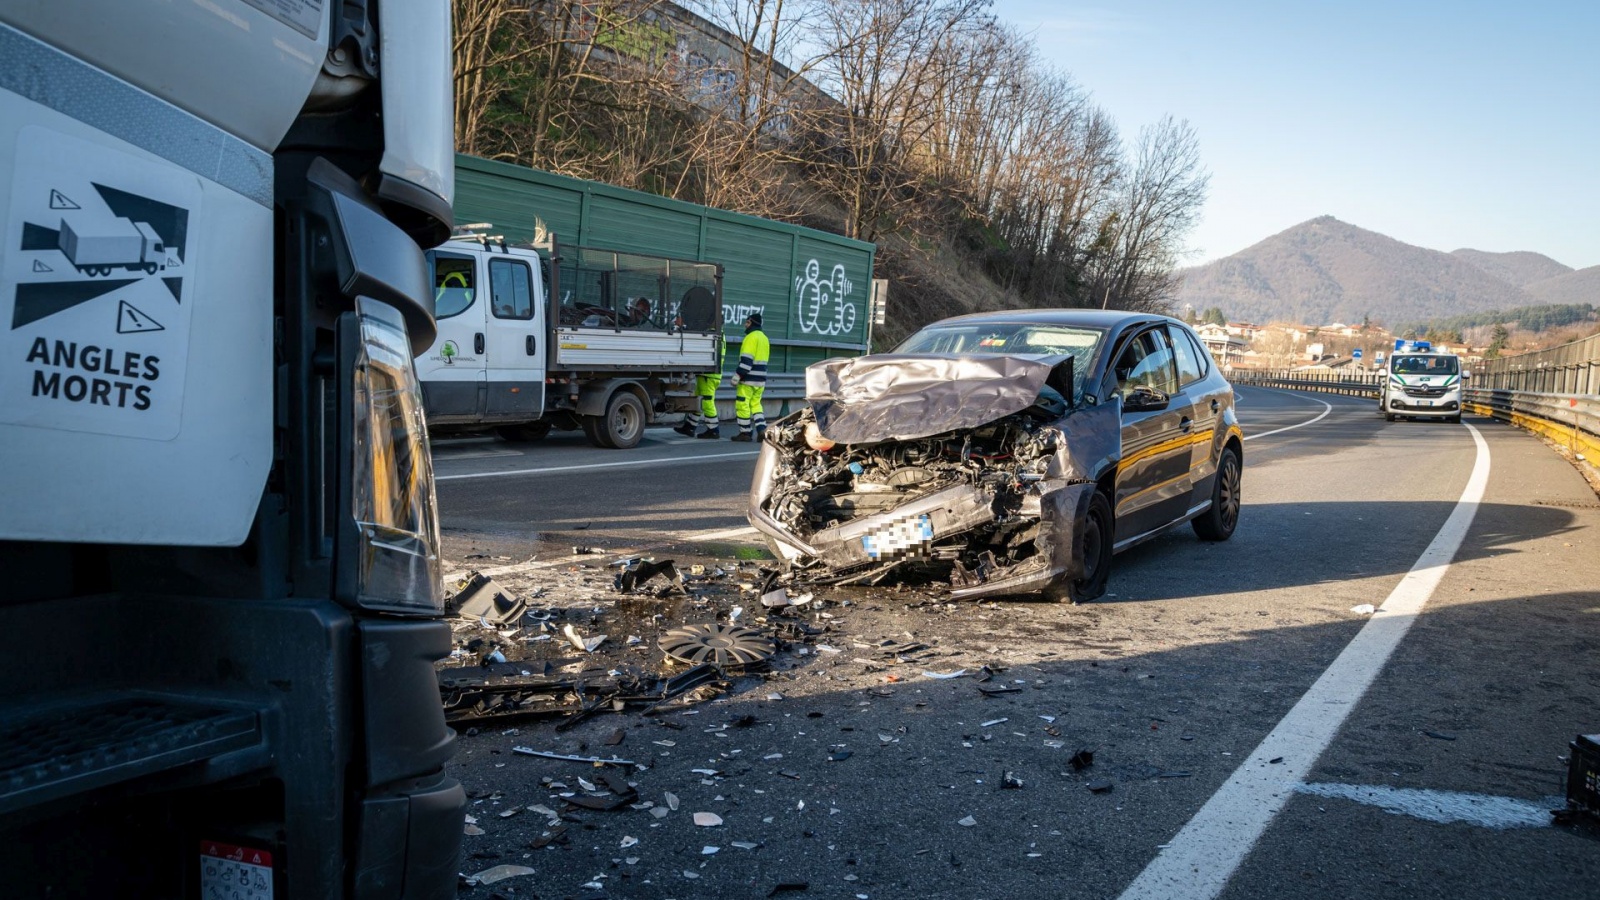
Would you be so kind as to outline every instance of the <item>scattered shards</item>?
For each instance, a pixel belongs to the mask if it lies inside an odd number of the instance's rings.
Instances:
[[[813,594],[807,593],[796,595],[790,595],[786,589],[780,587],[762,594],[760,598],[761,605],[769,609],[779,609],[789,607],[808,605],[813,599]]]
[[[1360,615],[1373,615],[1376,610],[1373,604],[1361,604],[1351,608],[1350,612]]]
[[[1100,778],[1088,782],[1084,785],[1091,793],[1106,793],[1113,790],[1114,784],[1110,779],[1104,778]]]
[[[680,800],[673,792],[664,792],[664,799],[669,810],[674,811],[678,810],[680,805]]]
[[[567,840],[567,826],[561,825],[549,829],[533,839],[529,845],[531,849],[540,849],[551,844],[565,844]]]
[[[499,812],[498,816],[503,819],[512,817],[521,812],[521,808],[513,807]]]
[[[1284,757],[1276,757],[1269,760],[1269,764],[1280,764],[1284,761]]]
[[[981,684],[978,691],[987,696],[993,696],[1005,694],[1017,693],[1021,692],[1021,688],[1012,685],[998,684],[993,685],[987,684]]]
[[[625,594],[644,590],[644,586],[658,576],[665,576],[665,583],[658,595],[663,596],[670,594],[686,594],[683,577],[676,568],[673,560],[651,561],[635,559],[623,560],[623,569],[616,577],[613,583],[614,589]]]
[[[542,816],[547,819],[554,820],[559,818],[556,812],[548,807],[541,804],[527,806],[528,811]]]
[[[740,841],[733,841],[730,845],[736,848],[746,850],[754,850],[759,848],[761,844],[752,842]]]
[[[557,729],[570,728],[596,712],[638,710],[649,713],[674,700],[678,706],[707,699],[723,688],[722,675],[715,666],[705,665],[683,671],[669,679],[613,671],[604,679],[591,678],[580,672],[568,677],[533,675],[510,677],[499,683],[486,683],[482,677],[462,677],[457,669],[440,672],[440,689],[447,722],[453,723],[561,714],[568,718]]]
[[[851,751],[842,749],[830,754],[829,761],[834,762],[840,762],[849,759],[852,755]]]
[[[604,742],[607,746],[617,746],[623,743],[626,734],[625,730],[621,728],[614,729],[605,739]]]
[[[572,555],[594,555],[599,553],[600,551],[595,548],[586,546],[572,546]]]
[[[486,834],[485,830],[478,826],[473,824],[464,824],[464,834],[468,836],[478,836]]]
[[[958,820],[957,824],[965,827],[973,827],[977,825],[977,821],[973,816],[969,815],[959,820]]]
[[[1001,781],[1001,789],[1020,789],[1024,787],[1024,781],[1012,772],[1007,771],[1003,775]]]
[[[681,662],[692,664],[709,664],[721,668],[746,666],[768,661],[774,652],[772,641],[755,629],[741,626],[711,623],[686,626],[669,630],[661,638],[659,644],[665,655]]]
[[[921,674],[929,679],[945,680],[963,677],[967,674],[965,669],[960,669],[953,672],[947,673],[942,673],[930,671],[925,671]]]
[[[639,764],[627,759],[593,757],[561,754],[545,751],[539,751],[526,747],[518,746],[513,748],[513,753],[523,755],[556,760],[587,763],[595,765],[635,766]]]
[[[1456,736],[1444,733],[1429,730],[1425,730],[1421,733],[1430,738],[1447,741],[1456,741]]]
[[[693,816],[693,821],[696,826],[705,827],[715,827],[723,824],[723,820],[718,814],[710,812],[696,812]]]
[[[562,633],[575,648],[590,654],[607,639],[608,635],[584,636],[578,634],[571,624],[563,625]]]
[[[980,727],[987,728],[1010,721],[1008,717],[1004,717],[987,721],[980,724]]]
[[[515,596],[493,579],[473,571],[451,601],[451,606],[458,616],[469,619],[480,619],[493,626],[513,625],[522,618],[527,606],[527,601]]]
[[[705,856],[714,855],[720,851],[721,847],[707,845],[702,847],[701,855]]]
[[[536,874],[535,870],[529,867],[514,865],[498,865],[467,877],[468,885],[488,885],[514,877]]]
[[[636,837],[628,836],[624,836],[620,842],[620,849],[627,849],[637,845],[639,841]]]
[[[1086,749],[1080,749],[1069,759],[1068,764],[1075,772],[1080,772],[1092,766],[1094,758],[1093,751]]]

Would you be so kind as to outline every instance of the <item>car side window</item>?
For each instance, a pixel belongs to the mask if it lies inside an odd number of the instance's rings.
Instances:
[[[491,293],[491,310],[495,317],[505,319],[532,319],[530,268],[520,261],[496,259],[490,261]]]
[[[472,306],[475,295],[475,266],[473,257],[458,256],[430,251],[427,255],[434,292],[435,318],[442,319],[460,314]]]
[[[1195,340],[1188,330],[1179,326],[1170,326],[1171,336],[1176,356],[1179,384],[1184,388],[1205,376],[1207,370],[1206,355],[1198,349]]]
[[[1135,336],[1124,348],[1115,365],[1115,371],[1120,391],[1125,395],[1134,388],[1143,386],[1169,395],[1177,391],[1177,377],[1173,350],[1164,329],[1154,328]]]

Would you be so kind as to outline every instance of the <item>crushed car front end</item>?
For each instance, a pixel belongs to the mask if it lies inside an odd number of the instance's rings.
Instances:
[[[1115,468],[1121,424],[1115,404],[1081,405],[1081,363],[1070,354],[972,355],[911,353],[825,361],[807,371],[807,407],[768,428],[751,490],[749,517],[781,561],[813,583],[878,584],[891,578],[949,582],[953,599],[1045,592],[1078,580],[1085,568],[1081,524],[1102,474]]]

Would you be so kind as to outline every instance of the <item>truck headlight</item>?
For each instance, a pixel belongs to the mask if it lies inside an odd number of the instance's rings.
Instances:
[[[364,608],[394,612],[432,614],[442,611],[440,540],[434,482],[422,402],[404,318],[394,306],[362,296],[358,298],[359,344],[353,366],[351,511],[357,531],[356,602]]]

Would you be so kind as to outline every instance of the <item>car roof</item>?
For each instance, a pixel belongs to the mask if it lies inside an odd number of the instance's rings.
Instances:
[[[924,327],[934,327],[952,324],[1029,324],[1079,326],[1115,331],[1135,323],[1165,321],[1178,322],[1169,317],[1148,313],[1141,313],[1121,310],[1044,308],[975,313],[939,320]]]

